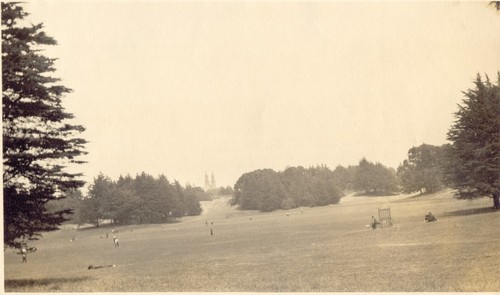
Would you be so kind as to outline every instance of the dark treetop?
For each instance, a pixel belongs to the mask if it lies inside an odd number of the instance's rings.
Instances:
[[[35,239],[42,232],[56,229],[71,210],[62,210],[55,212],[48,212],[45,206],[48,201],[61,197],[69,190],[82,186],[83,182],[76,178],[81,175],[64,172],[65,165],[72,163],[83,163],[75,159],[84,152],[85,139],[74,137],[85,129],[81,126],[67,124],[67,120],[73,118],[72,114],[65,112],[60,98],[71,90],[56,83],[60,80],[51,76],[54,71],[54,60],[41,55],[41,46],[57,44],[55,40],[44,33],[42,24],[23,26],[24,17],[28,15],[17,3],[2,3],[2,96],[4,191],[4,245],[18,248],[23,240]]]

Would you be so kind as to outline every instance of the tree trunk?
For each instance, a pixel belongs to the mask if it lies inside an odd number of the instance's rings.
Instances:
[[[500,196],[500,192],[495,192],[494,194],[493,192],[493,197],[494,209],[500,209],[500,202],[499,198]]]

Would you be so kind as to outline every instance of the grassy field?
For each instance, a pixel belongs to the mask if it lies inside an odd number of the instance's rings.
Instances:
[[[154,291],[255,292],[274,292],[409,291],[500,291],[500,212],[491,212],[491,198],[468,201],[454,200],[448,190],[434,195],[414,197],[407,195],[388,197],[345,197],[340,204],[315,208],[303,208],[269,213],[241,212],[227,206],[224,198],[204,204],[204,215],[186,218],[181,222],[163,225],[117,227],[121,248],[114,248],[111,236],[106,239],[105,234],[110,228],[54,232],[46,234],[43,239],[34,243],[38,251],[29,255],[27,264],[21,264],[21,257],[9,249],[4,252],[5,276],[5,292],[73,292],[120,291],[150,292]],[[377,216],[377,208],[390,207],[396,225],[390,228],[373,230],[365,228],[373,215]],[[434,223],[423,223],[424,215],[430,211],[440,220]],[[89,265],[113,265],[117,267],[87,270]],[[69,241],[74,234],[78,237],[75,242]],[[215,234],[210,236],[210,226]]]

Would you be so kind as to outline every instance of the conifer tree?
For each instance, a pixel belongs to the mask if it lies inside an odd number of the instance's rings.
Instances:
[[[459,198],[472,198],[486,196],[493,197],[493,207],[499,210],[500,206],[499,198],[500,194],[500,73],[499,71],[497,85],[492,84],[487,76],[484,82],[479,74],[474,82],[475,88],[464,92],[465,98],[455,114],[456,120],[448,132],[448,138],[452,143],[449,153],[449,157],[454,164],[448,168],[451,180]]]
[[[77,179],[80,174],[65,172],[66,164],[83,163],[75,158],[84,153],[85,140],[76,137],[85,128],[66,122],[74,116],[63,109],[61,98],[71,90],[58,84],[59,79],[55,78],[50,75],[54,70],[54,59],[48,58],[41,54],[42,46],[55,45],[56,41],[44,33],[42,24],[26,25],[24,18],[28,15],[18,3],[2,3],[2,102],[3,144],[4,244],[13,247],[20,247],[22,241],[34,239],[42,232],[53,230],[64,221],[71,210],[67,209],[54,212],[47,210],[46,205],[50,200],[55,200],[69,190],[82,186],[83,182]]]

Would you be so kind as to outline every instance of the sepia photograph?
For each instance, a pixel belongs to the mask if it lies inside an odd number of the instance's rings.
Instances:
[[[1,293],[87,293],[122,292],[201,293],[476,292],[500,292],[500,1],[321,1],[103,0],[31,0],[1,2],[2,50],[3,241]]]

